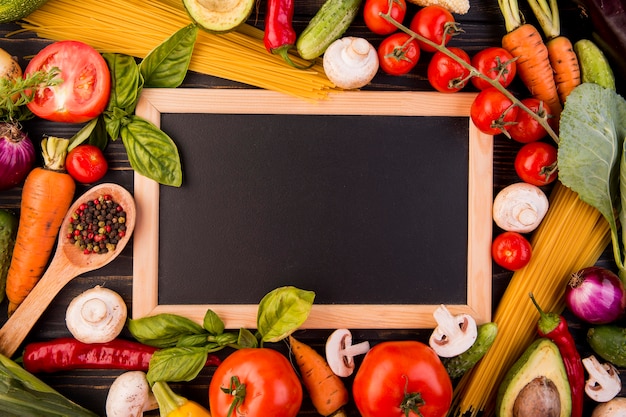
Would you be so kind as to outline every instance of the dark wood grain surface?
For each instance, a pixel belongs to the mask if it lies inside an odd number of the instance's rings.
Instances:
[[[52,339],[69,335],[64,322],[66,308],[70,300],[81,292],[99,284],[119,292],[132,309],[132,243],[113,263],[99,270],[78,277],[65,287],[29,334],[26,342]],[[472,0],[469,14],[456,17],[465,32],[451,40],[451,45],[463,47],[471,56],[483,47],[499,45],[501,36],[505,33],[503,22],[496,0]],[[45,375],[40,377],[70,398],[99,414],[104,416],[104,404],[109,386],[121,371],[109,370],[82,370]],[[0,47],[18,57],[23,68],[29,58],[50,42],[31,33],[12,33],[20,27],[15,24],[0,25]],[[497,137],[494,144],[494,194],[510,183],[519,181],[513,169],[514,154],[520,145],[503,137]],[[425,77],[428,59],[427,54],[409,75],[399,77],[389,76],[379,73],[366,89],[387,90],[432,90]],[[110,171],[104,180],[121,184],[132,191],[133,184],[132,173],[121,140],[111,143],[105,152],[110,164]],[[561,0],[562,32],[574,40],[589,36],[591,28],[586,16],[572,0]],[[385,331],[359,330],[354,332],[355,340],[368,340],[373,344],[383,340],[400,339],[426,340],[428,332],[406,329]],[[36,144],[44,135],[71,136],[80,126],[33,120],[25,123],[24,128]],[[213,369],[209,368],[191,383],[171,385],[180,393],[203,404],[207,404],[207,389]],[[226,80],[189,72],[183,86],[198,88],[243,88],[247,86]],[[317,1],[297,1],[294,25],[299,32],[323,2]],[[509,272],[493,266],[493,307],[495,308],[511,276]],[[19,211],[21,187],[0,192],[0,207]],[[376,46],[382,37],[373,36],[363,24],[360,15],[346,34],[366,37]],[[300,333],[301,339],[321,349],[330,331],[317,330]],[[582,355],[590,350],[584,340],[585,328],[572,319],[571,327]],[[249,23],[263,29],[264,2],[259,3],[259,13],[250,18]],[[300,415],[317,415],[306,398]],[[599,263],[611,265],[611,252],[607,249]],[[6,320],[6,300],[0,306],[0,324]],[[351,402],[348,407],[349,416],[359,416]],[[514,91],[524,93],[519,85],[513,85]],[[84,190],[85,186],[79,186],[76,195]],[[409,16],[417,9],[411,6]],[[531,22],[531,13],[527,11],[526,15]],[[586,414],[590,414],[591,407],[587,407]],[[285,349],[280,343],[276,348]],[[130,337],[125,331],[123,337]],[[230,353],[226,350],[219,355]]]

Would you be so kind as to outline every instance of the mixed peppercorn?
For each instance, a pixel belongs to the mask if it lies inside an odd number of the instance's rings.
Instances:
[[[75,246],[79,247],[85,254],[97,253],[102,254],[115,250],[117,243],[126,235],[126,213],[123,207],[118,203],[114,201],[110,195],[103,195],[96,199],[90,200],[80,205],[72,215],[69,222],[67,238],[74,241]]]

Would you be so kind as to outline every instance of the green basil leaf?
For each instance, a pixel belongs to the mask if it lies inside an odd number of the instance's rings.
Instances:
[[[194,23],[180,29],[150,52],[142,61],[139,67],[144,80],[144,86],[154,88],[176,88],[182,83],[187,73],[198,31],[198,28]]]
[[[129,319],[127,323],[127,327],[134,338],[140,342],[148,345],[162,348],[175,346],[180,339],[184,336],[191,335],[197,335],[206,333],[204,329],[197,323],[185,317],[167,313],[164,313],[137,319]]]
[[[210,334],[214,335],[218,335],[223,333],[225,328],[224,324],[220,317],[212,309],[208,309],[204,317],[203,322],[203,326]]]
[[[205,366],[208,356],[208,352],[205,348],[199,347],[174,347],[156,351],[151,358],[147,375],[150,385],[157,381],[190,381],[194,379]]]
[[[190,335],[184,335],[180,337],[176,344],[176,347],[205,347],[207,344],[207,334],[194,334]]]
[[[254,348],[258,347],[258,341],[254,334],[249,330],[241,327],[238,337],[237,344],[239,348]]]
[[[106,129],[106,124],[104,115],[100,115],[97,119],[95,126],[90,135],[88,139],[88,143],[98,147],[104,151],[108,144],[109,138],[108,133]]]
[[[89,139],[95,129],[97,124],[101,117],[98,117],[93,119],[88,122],[76,133],[70,138],[70,144],[67,150],[69,152],[77,146],[83,143]]]
[[[124,144],[131,167],[138,173],[156,181],[162,185],[178,186],[182,185],[182,170],[180,158],[177,147],[170,137],[150,122],[138,116],[132,115],[130,123],[122,126],[120,130],[121,137]]]
[[[300,327],[308,317],[312,306],[315,294],[314,292],[300,289],[292,286],[284,286],[276,289],[265,295],[259,304],[257,316],[257,328],[262,337],[262,342],[276,342],[281,340],[288,336]]]
[[[142,86],[142,81],[139,69],[134,57],[122,54],[114,53],[105,53],[103,56],[110,70],[112,80],[111,85],[111,94],[106,112],[111,112],[116,108],[122,109],[131,114],[134,112]]]

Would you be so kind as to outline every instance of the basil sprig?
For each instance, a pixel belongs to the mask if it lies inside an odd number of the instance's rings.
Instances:
[[[245,328],[234,331],[225,331],[225,325],[218,315],[210,309],[205,314],[202,325],[185,317],[168,313],[128,320],[127,327],[134,338],[142,343],[161,348],[151,357],[147,378],[151,384],[157,381],[189,381],[195,378],[204,367],[208,358],[208,354],[229,347],[236,349],[260,347],[265,342],[277,342],[287,337],[301,326],[308,317],[315,297],[314,292],[300,289],[292,286],[284,286],[276,289],[265,295],[259,304],[257,315],[258,328],[256,334]]]
[[[138,64],[133,56],[115,53],[103,53],[112,77],[110,100],[104,113],[86,125],[72,139],[70,149],[85,141],[104,149],[109,139],[114,141],[121,138],[127,153],[131,167],[140,174],[154,180],[163,185],[178,186],[182,185],[182,172],[180,156],[176,144],[168,135],[150,121],[135,115],[136,106],[143,88],[175,88],[181,85],[187,73],[198,32],[198,28],[194,23],[180,29],[155,48]]]

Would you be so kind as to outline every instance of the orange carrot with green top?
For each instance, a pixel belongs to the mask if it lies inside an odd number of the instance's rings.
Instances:
[[[293,336],[289,336],[289,344],[299,369],[303,383],[317,412],[323,416],[333,416],[337,417],[346,415],[342,407],[348,402],[348,392],[343,382],[331,369],[324,357],[308,345],[295,339]]]
[[[26,297],[42,276],[56,243],[60,227],[74,198],[75,183],[72,177],[64,171],[64,167],[69,139],[49,137],[42,141],[44,166],[35,168],[28,174],[23,187],[18,228],[15,244],[6,282],[6,294],[9,301],[8,314],[12,314]]]

